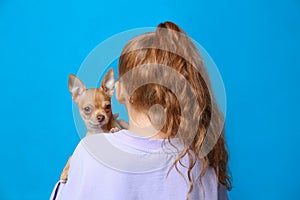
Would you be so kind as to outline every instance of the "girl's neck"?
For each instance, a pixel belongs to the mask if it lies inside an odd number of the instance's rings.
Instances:
[[[138,111],[128,106],[127,107],[129,118],[129,125],[128,130],[136,134],[137,135],[144,137],[147,137],[155,139],[164,139],[164,135],[161,131],[156,129],[151,123],[149,118],[146,114],[146,113]]]

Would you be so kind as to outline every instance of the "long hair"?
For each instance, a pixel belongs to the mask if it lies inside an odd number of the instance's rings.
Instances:
[[[169,140],[175,137],[179,138],[185,146],[173,165],[178,171],[177,164],[183,164],[179,161],[188,154],[189,159],[189,163],[187,175],[190,186],[187,196],[187,199],[193,188],[193,184],[191,172],[197,160],[200,160],[202,167],[198,177],[200,181],[208,166],[214,167],[219,183],[225,185],[229,191],[231,187],[230,177],[228,173],[228,153],[226,147],[224,136],[224,120],[211,91],[210,82],[203,61],[199,52],[193,43],[183,31],[182,29],[172,22],[166,22],[158,25],[156,31],[143,34],[134,38],[127,43],[123,50],[119,60],[119,78],[138,68],[142,69],[134,72],[124,80],[123,84],[126,90],[132,91],[129,101],[137,110],[146,111],[154,105],[159,104],[164,108],[165,115],[161,129],[165,136]],[[158,120],[149,116],[155,127],[162,119],[158,118]],[[208,153],[203,152],[207,144],[213,145]],[[148,80],[149,84],[139,84],[144,81]],[[139,88],[133,88],[138,84]],[[188,116],[188,121],[184,116]],[[175,75],[175,72],[180,75]]]

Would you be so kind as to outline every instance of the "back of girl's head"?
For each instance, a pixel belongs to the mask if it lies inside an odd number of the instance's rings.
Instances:
[[[122,52],[119,62],[119,75],[125,89],[129,94],[129,103],[136,109],[147,114],[150,109],[154,115],[149,114],[149,118],[154,126],[159,127],[164,134],[166,139],[176,137],[180,138],[184,145],[184,149],[174,164],[175,168],[183,156],[188,155],[190,159],[190,163],[188,167],[188,175],[190,183],[190,193],[193,187],[190,177],[191,170],[195,164],[196,160],[200,159],[203,167],[199,175],[201,177],[209,165],[214,167],[220,183],[226,185],[229,190],[230,182],[227,172],[227,167],[228,155],[225,146],[222,114],[219,110],[215,102],[211,89],[208,76],[202,59],[197,49],[189,37],[175,24],[171,22],[166,22],[158,25],[155,32],[146,33],[136,37],[127,43]],[[205,147],[204,140],[212,141],[207,143],[213,145],[210,152],[203,151]],[[159,117],[155,117],[155,112],[160,112]],[[155,109],[163,107],[163,115],[160,109]],[[152,105],[160,105],[159,107]]]

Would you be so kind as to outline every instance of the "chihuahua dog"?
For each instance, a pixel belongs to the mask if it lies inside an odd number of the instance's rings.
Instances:
[[[112,111],[111,102],[111,98],[114,92],[114,86],[115,82],[113,69],[110,69],[104,77],[99,88],[95,88],[87,89],[81,80],[74,75],[70,74],[69,77],[68,86],[71,93],[73,101],[76,103],[80,111],[80,114],[85,124],[88,131],[86,135],[96,133],[100,133],[115,132],[121,129],[120,125],[118,123],[114,118]],[[60,180],[63,184],[67,181],[70,162],[71,156],[62,172]]]

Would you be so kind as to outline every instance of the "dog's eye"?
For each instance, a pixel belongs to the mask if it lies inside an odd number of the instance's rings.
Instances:
[[[90,113],[91,112],[91,108],[87,106],[88,107],[84,107],[84,112],[86,113]]]
[[[109,104],[107,105],[106,105],[105,109],[107,109],[107,110],[111,108],[111,105]]]

